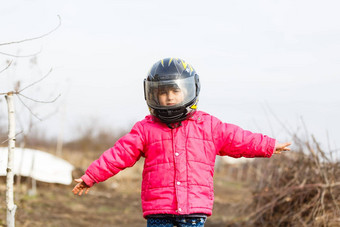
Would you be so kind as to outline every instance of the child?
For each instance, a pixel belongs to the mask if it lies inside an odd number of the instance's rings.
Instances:
[[[81,178],[75,180],[78,184],[73,188],[73,193],[78,195],[87,194],[90,188],[95,184],[106,180],[127,167],[133,166],[141,157],[145,157],[141,197],[142,201],[143,215],[147,220],[147,226],[203,226],[207,216],[211,216],[214,198],[213,191],[213,179],[215,159],[216,155],[226,155],[237,158],[242,157],[270,157],[274,153],[290,150],[289,143],[280,144],[275,142],[275,139],[256,133],[252,133],[232,124],[223,123],[216,118],[204,112],[196,110],[200,88],[199,76],[191,65],[180,59],[168,58],[159,61],[153,65],[144,82],[144,95],[151,114],[143,120],[136,123],[130,132],[117,141],[113,147],[103,153],[100,158],[92,163]]]

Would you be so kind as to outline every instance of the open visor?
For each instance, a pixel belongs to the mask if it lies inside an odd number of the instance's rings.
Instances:
[[[149,81],[145,80],[145,98],[148,105],[154,108],[167,109],[170,107],[177,107],[182,106],[188,103],[194,99],[196,94],[196,88],[195,81],[194,77],[190,77],[186,78],[173,80],[155,81]]]

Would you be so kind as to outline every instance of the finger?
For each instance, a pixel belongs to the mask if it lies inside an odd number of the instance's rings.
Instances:
[[[88,193],[90,189],[91,188],[87,188],[85,191],[85,194],[89,194]]]
[[[78,194],[78,190],[74,189],[72,191],[74,195]]]
[[[80,189],[80,191],[78,195],[81,196],[83,193],[84,189]]]
[[[78,194],[79,190],[79,189],[78,185],[74,187],[72,191],[75,195]]]
[[[288,143],[284,143],[283,146],[286,147],[290,146],[291,144],[291,142],[286,142]]]
[[[290,149],[289,150],[291,149],[287,147],[291,145],[291,143],[284,143],[286,144],[280,144],[277,148],[280,150]]]
[[[82,183],[84,181],[80,178],[73,180],[78,183]]]
[[[82,188],[80,183],[78,183],[73,189],[72,191],[78,191]]]

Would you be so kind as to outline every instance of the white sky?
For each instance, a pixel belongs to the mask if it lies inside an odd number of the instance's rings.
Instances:
[[[224,121],[236,124],[246,129],[264,133],[282,140],[289,139],[282,127],[269,112],[269,108],[293,132],[302,132],[301,116],[307,126],[309,133],[314,133],[323,145],[327,145],[326,133],[329,134],[331,148],[339,147],[340,127],[340,1],[334,1],[287,0],[277,1],[196,1],[139,1],[135,0],[85,1],[68,1],[19,0],[15,1],[1,1],[0,12],[0,43],[19,40],[44,34],[58,24],[57,14],[62,17],[62,26],[51,35],[39,40],[18,45],[0,46],[0,52],[30,54],[42,50],[38,57],[38,64],[34,66],[28,64],[29,58],[16,59],[18,64],[0,75],[0,93],[12,89],[15,80],[22,79],[22,87],[39,78],[53,68],[52,74],[35,88],[28,89],[25,94],[40,100],[50,100],[61,92],[62,97],[54,104],[37,104],[26,102],[41,117],[60,107],[59,113],[42,123],[51,135],[56,135],[63,128],[68,139],[76,135],[76,125],[96,125],[114,128],[129,128],[135,122],[144,118],[148,111],[143,95],[143,80],[153,63],[164,57],[180,57],[190,63],[200,75],[202,86],[199,109],[215,115]],[[5,59],[14,59],[0,54],[0,70],[6,66]],[[4,99],[0,99],[1,118],[6,117]],[[29,112],[17,101],[17,110],[23,115]],[[65,119],[67,123],[61,123],[61,119]]]

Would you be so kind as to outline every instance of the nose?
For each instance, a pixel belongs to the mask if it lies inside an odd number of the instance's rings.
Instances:
[[[167,94],[167,99],[170,100],[174,99],[174,93],[171,91],[170,90]]]

